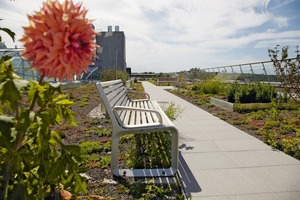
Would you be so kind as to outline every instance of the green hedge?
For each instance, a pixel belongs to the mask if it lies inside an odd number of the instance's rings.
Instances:
[[[274,107],[275,106],[271,103],[247,103],[243,104],[239,103],[234,103],[233,106],[233,110],[238,112],[243,113],[255,111],[267,109],[270,109]],[[277,105],[277,109],[282,110],[295,110],[299,108],[299,105],[295,104],[287,103],[280,103]]]
[[[275,91],[274,87],[269,84],[259,83],[251,84],[239,85],[238,83],[234,83],[229,86],[227,90],[226,96],[228,101],[232,103],[269,103],[273,100],[272,99],[277,97],[277,93]]]

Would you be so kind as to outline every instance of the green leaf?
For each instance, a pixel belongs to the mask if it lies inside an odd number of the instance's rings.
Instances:
[[[61,124],[63,119],[63,118],[61,114],[57,114],[55,119],[58,124]]]
[[[62,145],[63,145],[61,139],[61,138],[58,132],[54,131],[51,131],[51,140],[50,138],[49,143],[53,145],[53,146],[57,144]]]
[[[38,171],[39,175],[44,177],[49,173],[51,166],[50,159],[49,161],[49,156],[51,153],[49,149],[42,151],[40,155],[39,156],[40,165],[38,166],[40,166]]]
[[[22,170],[22,158],[20,154],[18,154],[14,157],[13,162],[13,166],[14,170],[18,172]]]
[[[12,125],[14,122],[14,118],[12,117],[0,115],[0,123],[6,123],[8,125]],[[1,128],[3,127],[1,126],[0,126]]]
[[[13,72],[14,71],[12,66],[10,60],[12,57],[8,55],[3,55],[0,60],[1,65],[8,65],[11,67],[11,72]],[[3,66],[2,66],[2,70],[4,70]],[[0,71],[1,73],[1,68]]]
[[[66,145],[62,147],[63,149],[71,155],[74,156],[74,157],[79,163],[82,159],[82,156],[80,146],[76,145]]]
[[[14,111],[17,109],[18,101],[19,101],[21,97],[20,93],[13,80],[7,80],[0,84],[0,100],[6,103],[10,109]]]
[[[28,86],[29,82],[26,80],[16,78],[16,79],[13,80],[15,85],[20,92],[23,88]]]
[[[77,122],[74,117],[75,113],[72,111],[68,109],[67,112],[67,119],[69,124],[73,126],[77,126]]]
[[[38,88],[37,83],[38,82],[30,80],[29,82],[30,86],[28,92],[28,97],[30,101],[30,104],[34,96],[36,91],[37,91],[37,86]]]
[[[21,113],[18,115],[20,115],[18,119],[17,119],[19,123],[18,123],[16,128],[19,130],[25,131],[31,126],[33,121],[34,121],[35,118],[30,111],[31,110],[26,109],[26,110],[21,109]]]
[[[14,32],[7,28],[1,28],[0,26],[0,30],[4,31],[5,32],[11,37],[14,42],[15,40],[15,36],[16,34]]]
[[[62,155],[58,157],[58,158],[52,165],[50,169],[50,170],[49,174],[47,178],[49,180],[54,180],[58,177],[64,174],[66,169],[67,169],[68,162],[66,160],[67,155],[66,154],[62,154]]]
[[[68,99],[64,99],[62,100],[61,100],[57,102],[56,103],[56,104],[66,106],[66,107],[70,106],[74,104],[74,102]]]
[[[9,147],[11,145],[10,143],[12,139],[11,132],[11,128],[13,127],[14,123],[13,119],[12,117],[2,116],[1,114],[0,119],[0,146],[3,147]]]
[[[39,116],[42,118],[43,122],[49,124],[47,125],[52,124],[53,124],[57,123],[56,119],[58,114],[56,109],[49,108],[47,109],[42,112],[41,112]]]
[[[87,193],[87,189],[85,188],[87,188],[86,183],[80,175],[76,173],[75,175],[74,173],[75,186],[74,190],[76,194],[77,193],[82,192]]]
[[[55,102],[59,102],[57,101],[63,100],[67,98],[67,95],[65,94],[61,94],[59,95],[55,98],[52,100]],[[54,88],[56,88],[55,86]],[[60,91],[59,92],[60,94]]]

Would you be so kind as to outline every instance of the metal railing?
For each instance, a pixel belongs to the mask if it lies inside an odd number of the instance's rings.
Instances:
[[[200,69],[208,73],[215,73],[217,77],[218,77],[222,80],[227,82],[231,82],[236,81],[241,83],[258,82],[264,82],[269,83],[273,85],[280,85],[280,82],[278,77],[276,74],[272,61],[263,61],[259,62],[256,62],[240,64],[231,65],[208,68],[206,68]],[[294,60],[297,58],[289,58],[289,60]]]

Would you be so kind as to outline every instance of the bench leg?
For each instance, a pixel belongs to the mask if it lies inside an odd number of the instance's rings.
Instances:
[[[122,135],[131,134],[133,133],[131,132],[129,133],[113,134],[112,141],[111,164],[111,169],[114,175],[118,176],[122,176],[127,175],[125,176],[142,177],[157,177],[168,176],[172,176],[177,172],[178,168],[179,151],[178,150],[178,130],[175,128],[167,128],[169,129],[163,131],[169,131],[171,135],[171,164],[170,168],[165,168],[143,169],[119,169],[118,166],[118,155],[119,149],[118,144]],[[142,133],[135,133],[138,134],[144,134]],[[153,131],[148,131],[151,132],[155,132]]]
[[[112,141],[111,159],[111,169],[114,175],[119,176],[120,176],[118,166],[118,154],[119,150],[118,145],[120,137],[113,136]]]
[[[179,159],[179,141],[178,137],[179,139],[179,134],[177,129],[173,129],[171,132],[171,137],[172,141],[171,146],[171,168],[175,175],[175,173],[176,173],[178,169]]]

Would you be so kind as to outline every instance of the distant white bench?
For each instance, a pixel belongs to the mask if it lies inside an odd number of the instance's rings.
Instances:
[[[125,176],[148,177],[171,176],[177,172],[178,166],[178,131],[177,129],[166,115],[159,105],[155,100],[146,99],[135,100],[131,100],[121,80],[114,80],[116,81],[100,82],[96,84],[98,90],[104,107],[111,120],[113,128],[112,129],[112,137],[111,168],[114,175],[118,176],[127,175]],[[171,166],[168,168],[140,169],[118,169],[118,155],[119,149],[118,144],[121,136],[127,134],[140,134],[152,132],[160,132],[162,131],[166,131],[170,133],[172,138],[171,149]]]

